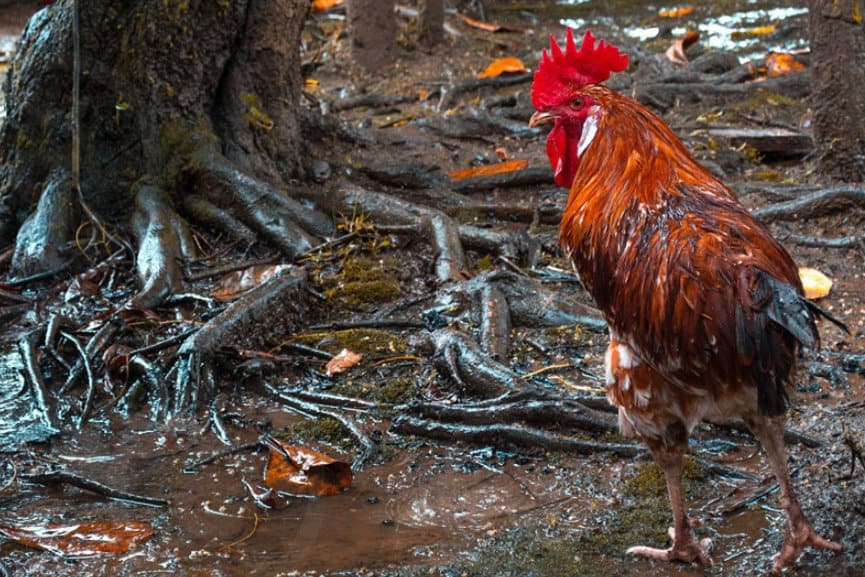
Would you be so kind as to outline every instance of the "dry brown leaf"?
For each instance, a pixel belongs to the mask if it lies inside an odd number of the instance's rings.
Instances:
[[[217,284],[216,288],[211,292],[211,296],[223,302],[233,300],[248,291],[264,283],[283,270],[291,268],[293,265],[282,264],[277,265],[256,265],[239,271],[235,271],[224,276]]]
[[[527,70],[524,64],[520,59],[513,57],[504,57],[493,61],[484,71],[478,74],[478,78],[496,77],[506,73],[525,73]]]
[[[731,40],[739,40],[768,35],[774,32],[776,27],[775,25],[769,25],[736,31],[731,32]]]
[[[530,163],[526,160],[510,160],[504,162],[448,172],[448,176],[455,180],[460,180],[470,178],[496,175],[498,174],[516,171],[525,169]]]
[[[800,62],[796,60],[793,54],[785,53],[770,52],[766,59],[767,74],[771,78],[799,73],[805,70],[805,66]]]
[[[830,293],[833,283],[824,273],[816,269],[808,267],[799,267],[799,274],[802,283],[805,297],[812,300],[820,299],[826,296]]]
[[[694,11],[694,7],[690,5],[671,9],[659,10],[659,16],[665,18],[678,18],[689,14]]]
[[[669,47],[665,53],[665,56],[672,62],[676,64],[683,65],[688,63],[688,58],[686,52],[687,48],[694,44],[699,38],[699,33],[695,31],[688,31],[683,37],[677,40]]]
[[[503,30],[503,26],[498,24],[485,22],[474,19],[466,15],[458,13],[456,15],[466,23],[470,26],[483,30],[490,32],[497,32]]]
[[[25,546],[45,550],[67,558],[80,558],[93,557],[104,554],[120,554],[125,552],[132,546],[149,538],[153,532],[152,526],[146,523],[131,521],[127,522],[91,522],[67,525],[28,525],[24,526],[0,525],[0,534]]]
[[[337,494],[351,485],[353,476],[350,465],[345,462],[336,460],[305,447],[288,445],[270,437],[266,439],[270,450],[270,454],[265,473],[265,483],[267,487],[280,492],[295,495],[328,496]]]
[[[364,355],[355,353],[347,349],[341,349],[343,350],[331,359],[329,361],[326,366],[326,373],[329,377],[343,372],[359,363],[362,359]]]
[[[342,4],[344,0],[312,0],[311,5],[311,9],[314,11],[325,11],[335,6]]]
[[[498,147],[495,149],[495,153],[497,157],[500,161],[506,161],[509,159],[509,155],[506,148],[502,147]]]

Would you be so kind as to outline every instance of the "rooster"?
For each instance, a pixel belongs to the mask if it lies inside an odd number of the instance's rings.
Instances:
[[[605,357],[607,398],[618,408],[622,433],[638,433],[665,474],[673,518],[671,548],[632,547],[627,552],[649,558],[711,564],[708,540],[698,541],[692,531],[696,522],[687,516],[681,490],[682,463],[690,432],[703,419],[741,418],[762,445],[781,488],[781,504],[789,514],[784,543],[772,566],[774,574],[796,559],[806,545],[841,552],[842,545],[819,536],[803,513],[790,478],[783,438],[788,384],[794,381],[799,346],[817,347],[816,315],[821,315],[846,328],[803,296],[797,268],[787,251],[740,205],[732,191],[694,160],[674,133],[646,107],[600,84],[628,66],[627,56],[587,32],[578,50],[569,28],[564,52],[551,36],[550,53],[544,51],[532,84],[532,101],[536,111],[529,126],[552,123],[545,147],[558,185],[571,189],[560,227],[560,242],[610,326],[610,341]]]

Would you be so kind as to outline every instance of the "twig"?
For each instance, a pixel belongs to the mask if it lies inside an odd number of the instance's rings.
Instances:
[[[129,353],[129,357],[147,354],[165,349],[180,343],[200,330],[200,327],[195,327],[190,329],[149,345],[135,349]]]
[[[373,319],[350,321],[338,321],[316,324],[308,326],[310,330],[342,330],[362,328],[424,328],[423,322],[403,319],[390,319],[379,318]]]
[[[193,282],[227,274],[231,272],[248,268],[253,266],[257,266],[271,264],[276,260],[280,258],[280,254],[275,254],[268,257],[242,262],[235,263],[216,268],[204,270],[196,273],[185,275],[187,281]]]
[[[12,474],[10,478],[0,489],[0,495],[6,492],[16,481],[18,477],[18,470],[17,466],[14,461],[10,460],[10,463],[12,467]]]
[[[18,348],[22,358],[24,366],[22,372],[26,381],[30,383],[32,389],[35,402],[38,408],[51,428],[59,430],[54,414],[48,400],[49,396],[42,372],[40,368],[36,357],[35,344],[35,333],[31,333],[18,341]]]
[[[711,473],[726,477],[736,478],[754,482],[760,482],[761,478],[742,470],[724,465],[693,455],[689,455],[689,458]]]
[[[253,526],[251,530],[244,536],[230,543],[219,548],[218,551],[223,552],[228,552],[231,548],[248,540],[256,533],[259,525],[259,517],[257,512],[253,512],[254,520]]]
[[[211,404],[210,411],[210,425],[216,436],[222,443],[228,446],[232,446],[233,444],[222,417],[227,396],[223,393],[216,396]]]
[[[79,353],[87,378],[87,386],[85,396],[85,400],[77,426],[80,430],[87,418],[90,411],[95,393],[95,384],[89,357],[83,346],[75,337],[61,330],[60,335],[70,341]]]
[[[721,511],[722,515],[732,515],[746,508],[755,502],[779,490],[779,483],[775,483],[769,485],[734,503]]]
[[[260,438],[258,440],[251,442],[233,446],[227,449],[219,451],[206,458],[202,459],[184,467],[183,472],[188,473],[197,472],[201,467],[215,462],[225,457],[248,451],[260,449],[266,446]]]
[[[21,475],[22,479],[43,485],[56,484],[68,484],[100,495],[109,499],[156,507],[164,507],[168,505],[167,500],[134,494],[113,488],[91,479],[86,478],[74,473],[60,470],[55,470],[44,473],[30,473]]]
[[[531,81],[533,77],[533,73],[526,73],[507,76],[503,76],[480,78],[472,78],[455,85],[448,90],[442,90],[443,95],[437,107],[439,111],[449,108],[459,96],[465,93],[481,89],[487,87],[494,87],[498,88],[510,86]]]

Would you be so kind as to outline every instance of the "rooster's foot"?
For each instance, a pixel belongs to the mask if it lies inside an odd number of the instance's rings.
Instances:
[[[679,539],[673,538],[673,546],[667,549],[660,549],[643,546],[635,546],[628,549],[625,553],[663,561],[679,561],[690,563],[695,561],[707,566],[713,566],[713,561],[708,551],[711,547],[712,541],[708,537],[698,541],[688,530],[687,535]],[[673,533],[672,527],[669,533]]]
[[[823,538],[815,532],[808,521],[802,520],[794,527],[790,528],[780,552],[774,556],[775,563],[772,572],[775,575],[780,575],[784,566],[788,565],[796,559],[800,555],[804,548],[808,546],[823,549],[839,552],[843,550],[843,545]]]

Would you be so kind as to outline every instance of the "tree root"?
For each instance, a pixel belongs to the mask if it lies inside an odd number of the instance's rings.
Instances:
[[[442,96],[437,106],[437,111],[446,110],[455,104],[457,99],[464,94],[482,89],[488,87],[499,88],[511,86],[532,81],[533,73],[526,73],[507,76],[501,76],[481,78],[474,78],[465,80],[447,89],[442,89]]]
[[[112,500],[117,500],[133,504],[157,507],[166,507],[170,503],[163,499],[139,495],[113,488],[91,479],[86,478],[74,473],[60,470],[55,470],[43,473],[25,473],[20,476],[23,480],[44,485],[67,484],[92,492]]]
[[[525,426],[506,424],[467,425],[424,420],[406,416],[399,416],[392,424],[392,431],[405,435],[416,435],[440,440],[501,445],[505,443],[527,449],[571,452],[581,454],[594,454],[600,452],[611,452],[624,457],[631,457],[647,452],[644,446],[632,444],[606,443],[586,440]]]
[[[767,206],[752,211],[752,215],[759,220],[767,223],[782,220],[795,220],[823,216],[838,211],[865,206],[865,188],[843,185],[820,190],[800,196],[796,199]]]
[[[370,214],[375,220],[400,224],[416,224],[420,222],[420,229],[427,234],[436,253],[435,271],[437,280],[442,283],[465,279],[468,274],[468,268],[459,235],[459,230],[455,222],[449,217],[437,210],[413,204],[391,196],[366,190],[358,187],[352,187],[343,191],[342,203],[347,213],[362,212]]]
[[[475,341],[463,333],[448,329],[432,332],[431,339],[435,349],[433,361],[437,368],[456,382],[464,393],[470,393],[484,397],[497,397],[508,392],[518,390],[524,386],[518,375],[504,365],[493,359],[482,350]]]
[[[139,181],[135,197],[136,209],[132,220],[134,233],[138,242],[138,255],[136,261],[137,274],[141,289],[131,302],[132,306],[142,308],[152,308],[180,289],[183,277],[182,264],[195,257],[195,245],[185,222],[176,213],[157,185],[144,181]]]
[[[71,251],[77,221],[76,200],[69,173],[64,169],[57,168],[51,173],[43,190],[36,208],[21,226],[17,235],[11,263],[11,271],[17,276],[27,276],[43,272],[61,270],[69,265],[71,258]]]
[[[243,296],[185,340],[177,352],[178,361],[172,370],[176,373],[172,412],[176,413],[189,409],[196,410],[200,401],[215,395],[215,383],[212,371],[221,348],[230,345],[253,349],[263,342],[277,342],[279,338],[300,324],[298,320],[307,301],[306,274],[301,268],[277,275]]]

